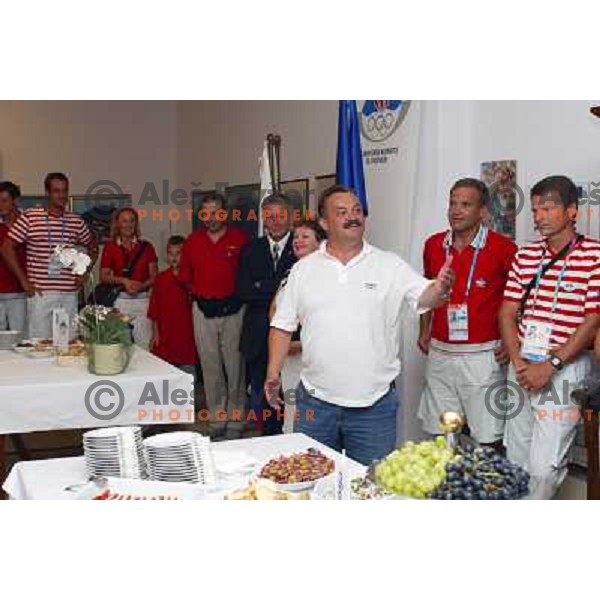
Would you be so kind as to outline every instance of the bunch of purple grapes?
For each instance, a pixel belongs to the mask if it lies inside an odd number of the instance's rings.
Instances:
[[[510,461],[489,447],[477,447],[473,449],[459,449],[457,458],[447,463],[446,468],[446,477],[443,483],[432,492],[429,497],[433,499],[452,500],[504,500],[517,499],[527,494],[529,486],[529,475],[525,470]]]

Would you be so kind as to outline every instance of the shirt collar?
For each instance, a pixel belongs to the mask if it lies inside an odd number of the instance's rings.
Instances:
[[[476,249],[479,244],[480,249],[481,248],[485,247],[487,240],[489,230],[488,227],[483,224],[481,224],[477,234],[474,238],[470,244],[470,246]],[[444,248],[447,249],[452,246],[453,240],[452,230],[447,230],[443,243]]]
[[[276,242],[277,241],[273,240],[267,233],[267,238],[269,242],[269,246],[271,251],[272,254],[273,252],[273,248],[275,244],[277,244],[279,249],[279,253],[282,254],[281,253],[286,246],[291,233],[292,232],[288,232],[283,238]]]
[[[135,235],[132,239],[132,243],[131,245],[132,247],[136,245],[138,241],[137,237]],[[123,245],[122,241],[120,237],[117,237],[117,238],[116,242],[118,246],[122,246]]]
[[[351,266],[357,263],[361,260],[366,256],[372,253],[373,248],[367,241],[363,239],[363,246],[360,253],[352,259],[345,265],[346,267]],[[340,262],[337,258],[330,254],[327,250],[327,240],[323,240],[320,245],[319,249],[316,251],[326,258],[333,261]]]

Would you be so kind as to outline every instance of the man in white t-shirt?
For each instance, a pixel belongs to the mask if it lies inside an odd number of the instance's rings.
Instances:
[[[303,368],[296,398],[297,406],[295,429],[337,450],[345,449],[350,457],[366,465],[381,458],[395,448],[398,399],[394,382],[399,373],[400,310],[405,301],[420,314],[445,301],[454,280],[454,272],[445,264],[435,281],[425,279],[395,254],[380,250],[364,242],[365,217],[359,200],[351,188],[334,186],[324,192],[319,201],[320,223],[329,236],[317,251],[299,261],[293,268],[278,300],[276,313],[271,323],[269,343],[269,360],[265,390],[270,405],[278,411],[282,405],[279,375],[294,331],[302,325]]]

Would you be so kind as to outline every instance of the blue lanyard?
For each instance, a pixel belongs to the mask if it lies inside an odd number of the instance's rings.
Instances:
[[[467,301],[470,291],[475,271],[475,269],[483,242],[487,232],[487,227],[482,224],[476,238],[476,246],[474,255],[471,264],[466,287],[464,302]],[[450,248],[452,243],[450,238],[449,243],[446,243],[446,257],[450,256]]]
[[[48,243],[51,250],[53,245],[52,235],[49,220],[48,213],[46,212],[47,231],[48,237]],[[66,219],[63,213],[62,221],[61,244],[64,244],[65,240],[66,224]]]
[[[563,260],[563,264],[557,280],[556,286],[554,291],[554,295],[551,312],[551,317],[553,316],[557,306],[558,300],[558,295],[568,264],[568,258],[570,254],[578,244],[579,239],[577,237],[572,240],[569,249]],[[535,316],[535,310],[537,303],[538,292],[542,277],[542,272],[546,253],[546,249],[545,249],[536,274],[536,287],[533,305],[532,308],[532,316]]]

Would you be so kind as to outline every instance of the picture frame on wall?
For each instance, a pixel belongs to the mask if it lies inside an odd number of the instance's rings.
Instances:
[[[306,217],[306,214],[309,207],[309,179],[294,179],[294,180],[281,181],[281,193],[287,197],[291,201],[293,213],[292,217],[296,222]]]
[[[191,194],[192,216],[192,228],[193,230],[199,227],[201,224],[199,217],[199,213],[201,209],[202,201],[205,196],[210,195],[216,193],[216,190],[193,190]]]
[[[517,160],[498,160],[481,163],[481,179],[486,185],[490,192],[490,202],[487,208],[487,216],[484,223],[491,229],[512,239],[516,239],[517,190]]]
[[[322,193],[331,186],[335,185],[336,181],[336,174],[334,173],[332,174],[320,175],[315,177],[315,187],[314,191],[311,195],[309,203],[309,207],[315,211],[316,214],[318,207],[318,201]]]
[[[225,194],[230,218],[235,214],[236,218],[232,221],[234,225],[243,229],[252,238],[258,237],[258,211],[260,196],[260,184],[255,183],[226,187]],[[233,213],[234,210],[240,212]]]
[[[102,194],[97,196],[89,195],[75,195],[70,197],[70,210],[81,215],[88,226],[94,234],[97,242],[99,246],[105,244],[110,238],[110,227],[113,214],[119,209],[132,206],[132,200],[131,195],[127,194],[113,195],[106,195]]]
[[[226,198],[229,220],[233,225],[241,228],[252,238],[258,237],[258,215],[260,196],[260,184],[255,183],[230,186],[222,192]],[[281,193],[285,195],[290,199],[292,206],[292,217],[299,220],[305,216],[308,209],[309,189],[309,180],[301,178],[281,182]],[[220,190],[194,190],[192,194],[192,228],[195,229],[202,225],[199,215],[204,197]]]
[[[18,202],[18,206],[20,210],[27,210],[33,208],[37,208],[41,207],[45,208],[47,205],[47,196],[31,195],[24,195],[19,198]]]

